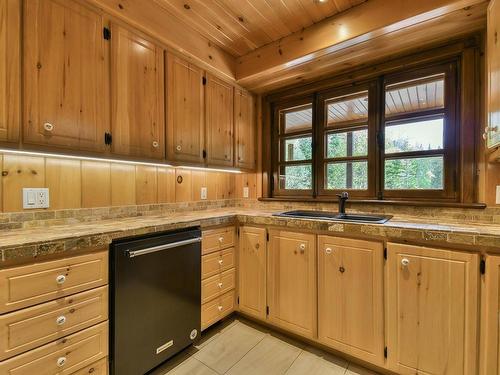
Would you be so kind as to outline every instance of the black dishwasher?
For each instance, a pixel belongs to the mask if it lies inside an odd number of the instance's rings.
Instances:
[[[190,228],[126,238],[113,241],[110,247],[110,366],[112,375],[143,375],[195,341],[199,337],[201,314],[201,232],[199,227]]]

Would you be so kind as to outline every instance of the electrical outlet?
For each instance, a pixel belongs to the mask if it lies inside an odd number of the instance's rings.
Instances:
[[[500,185],[497,185],[496,188],[496,204],[500,204]]]
[[[249,196],[249,187],[243,187],[243,198],[248,198]]]
[[[201,187],[201,198],[202,200],[206,200],[207,198],[207,188],[205,187]]]
[[[23,209],[49,208],[50,203],[49,200],[49,188],[23,188]]]

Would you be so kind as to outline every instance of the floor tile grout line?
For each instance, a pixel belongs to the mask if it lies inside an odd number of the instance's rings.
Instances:
[[[264,333],[263,337],[243,355],[240,359],[229,368],[224,374],[230,373],[229,372],[229,371],[248,355],[251,350],[252,350],[260,343],[266,338],[267,334],[268,333]],[[262,332],[261,330],[260,332]]]
[[[289,367],[287,368],[283,374],[283,375],[287,375],[286,374],[297,360],[300,355],[304,352],[304,350],[299,348],[300,350],[298,354],[295,358],[291,363]]]
[[[201,364],[205,366],[211,370],[215,373],[219,375],[223,375],[223,374],[218,372],[218,371],[211,367],[207,364],[197,358],[196,359],[193,355],[193,357],[191,357]]]

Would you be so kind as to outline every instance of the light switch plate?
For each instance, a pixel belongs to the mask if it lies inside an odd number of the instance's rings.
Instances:
[[[23,188],[23,209],[49,208],[50,204],[49,197],[49,188]]]
[[[496,204],[500,204],[500,185],[497,185],[496,188]]]
[[[201,198],[202,200],[206,200],[207,198],[207,188],[205,187],[201,187]]]
[[[243,198],[248,198],[249,196],[249,187],[243,187]]]

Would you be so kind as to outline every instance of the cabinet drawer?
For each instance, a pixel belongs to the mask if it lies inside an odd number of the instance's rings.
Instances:
[[[207,303],[202,305],[201,320],[202,318],[201,325],[202,330],[208,327],[234,311],[235,304],[234,303],[235,298],[234,291],[230,291],[211,301]]]
[[[108,287],[104,286],[77,294],[0,316],[0,360],[5,359],[55,340],[108,319]]]
[[[202,236],[202,255],[207,254],[230,247],[233,247],[235,242],[235,229],[232,225],[231,227],[220,228],[211,230],[203,231]]]
[[[234,268],[217,275],[216,275],[202,281],[202,303],[205,303],[214,298],[232,289],[234,289],[235,285],[235,270]]]
[[[108,280],[108,251],[100,252],[57,260],[0,270],[0,314],[51,300],[107,284]]]
[[[204,279],[215,275],[221,272],[234,268],[235,264],[234,252],[234,248],[227,249],[216,252],[202,256],[202,279]]]
[[[71,375],[107,375],[108,373],[108,361],[107,357],[105,357],[98,361],[78,371],[77,371]]]
[[[108,355],[108,323],[104,322],[92,327],[51,343],[4,361],[0,363],[0,375],[69,375],[87,366]]]

